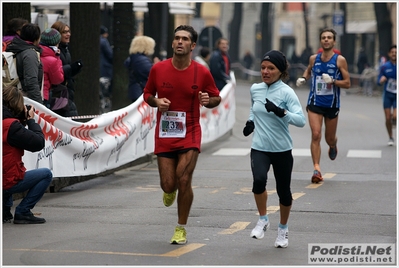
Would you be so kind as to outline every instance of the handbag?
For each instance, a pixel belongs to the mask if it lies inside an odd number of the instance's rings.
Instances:
[[[69,96],[68,89],[65,85],[61,84],[57,84],[59,85],[52,85],[50,89],[50,95],[51,93],[50,102],[50,109],[54,111],[59,110],[68,110],[69,108],[68,104]]]

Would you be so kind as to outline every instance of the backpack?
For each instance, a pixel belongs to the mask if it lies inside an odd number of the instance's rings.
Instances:
[[[22,86],[18,77],[17,71],[16,60],[16,54],[12,52],[4,52],[6,51],[2,52],[2,58],[3,62],[2,67],[2,85],[3,87],[10,86],[15,86],[19,89],[22,89]]]

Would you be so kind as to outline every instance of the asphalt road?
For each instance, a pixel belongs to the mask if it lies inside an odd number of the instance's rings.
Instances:
[[[273,174],[269,172],[269,182],[267,188],[269,192],[268,210],[271,226],[261,241],[250,238],[250,233],[258,218],[257,211],[251,191],[252,181],[249,160],[251,137],[243,137],[242,130],[249,112],[249,84],[238,80],[236,94],[236,123],[230,135],[203,146],[193,178],[194,198],[187,229],[189,242],[185,245],[169,245],[177,219],[176,203],[168,208],[163,206],[156,161],[124,169],[109,175],[69,186],[56,193],[47,193],[32,211],[47,219],[47,223],[40,225],[25,225],[3,224],[2,266],[81,266],[85,265],[106,266],[263,266],[267,265],[294,266],[313,265],[308,263],[308,244],[364,244],[397,243],[397,146],[387,147],[388,139],[385,128],[381,97],[365,97],[350,90],[342,96],[342,106],[338,127],[338,158],[332,162],[327,155],[327,145],[323,139],[321,166],[325,181],[319,185],[311,184],[312,165],[309,148],[310,142],[310,131],[308,123],[304,128],[290,127],[294,142],[294,165],[292,185],[294,200],[289,222],[289,247],[284,249],[273,248],[279,218],[278,203]],[[304,107],[308,92],[305,87],[296,91]],[[363,264],[380,265],[375,262]]]

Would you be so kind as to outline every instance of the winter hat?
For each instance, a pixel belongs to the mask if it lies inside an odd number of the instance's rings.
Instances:
[[[44,45],[51,46],[55,46],[60,43],[61,38],[61,34],[55,29],[53,28],[49,28],[47,29],[46,29],[42,32],[41,37],[40,43]]]
[[[108,29],[104,26],[101,26],[100,29],[100,33],[101,35],[105,33],[108,33]]]
[[[285,55],[279,51],[275,50],[272,50],[264,54],[262,61],[262,62],[266,60],[271,62],[272,63],[283,73],[287,68],[287,64]]]

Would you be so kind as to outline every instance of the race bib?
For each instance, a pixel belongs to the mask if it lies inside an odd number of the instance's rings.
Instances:
[[[387,86],[386,89],[388,92],[395,93],[396,95],[397,91],[397,88],[396,79],[389,78],[387,82]]]
[[[323,80],[321,76],[316,76],[316,95],[333,95],[333,84],[328,84]]]
[[[160,119],[159,137],[162,138],[184,138],[186,135],[186,113],[184,112],[167,111],[162,113]]]

